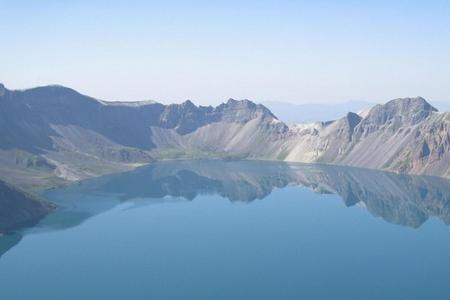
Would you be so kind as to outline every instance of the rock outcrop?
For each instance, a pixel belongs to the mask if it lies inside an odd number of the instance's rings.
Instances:
[[[36,223],[51,211],[54,207],[52,204],[39,200],[32,196],[9,185],[2,181],[0,181],[0,234],[4,233],[26,226],[32,225]]]

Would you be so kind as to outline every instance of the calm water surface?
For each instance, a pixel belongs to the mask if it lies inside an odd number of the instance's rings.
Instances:
[[[450,227],[444,225],[450,221],[450,183],[440,178],[403,176],[359,169],[266,162],[181,161],[156,164],[127,173],[89,180],[77,186],[45,192],[46,197],[61,207],[33,228],[22,230],[0,238],[0,294],[3,299],[330,299],[450,299]]]

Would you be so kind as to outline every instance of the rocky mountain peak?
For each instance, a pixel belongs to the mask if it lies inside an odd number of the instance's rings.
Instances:
[[[420,97],[415,97],[413,98],[400,98],[392,100],[386,103],[385,106],[397,107],[396,108],[401,112],[406,111],[416,111],[420,110],[429,111],[437,111],[437,109],[427,102],[424,98]]]
[[[184,108],[196,108],[196,106],[192,101],[188,99],[188,100],[185,101],[180,105]]]
[[[66,92],[67,93],[74,93],[78,94],[78,92],[71,88],[56,84],[52,84],[52,85],[41,86],[25,90],[25,91],[36,92],[45,92],[62,93]]]
[[[236,106],[245,107],[253,107],[257,105],[253,102],[247,99],[238,100],[231,98],[229,98],[227,102],[223,105],[234,107]]]
[[[362,117],[355,113],[351,112],[350,112],[346,114],[346,119],[349,125],[352,129],[358,124],[359,124],[362,119]]]
[[[232,120],[240,122],[246,122],[258,116],[264,118],[277,119],[271,112],[270,110],[263,105],[255,103],[247,99],[237,100],[230,98],[227,102],[220,105],[216,107],[215,112],[223,115],[223,119]]]
[[[432,106],[422,97],[416,97],[414,98],[400,98],[392,100],[383,105],[377,105],[372,108],[365,119],[374,124],[381,125],[388,123],[395,120],[404,124],[405,125],[411,125],[416,124],[427,118],[431,114],[438,110]]]

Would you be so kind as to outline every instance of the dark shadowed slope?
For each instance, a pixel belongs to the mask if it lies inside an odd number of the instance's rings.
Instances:
[[[9,185],[2,181],[0,181],[0,233],[3,233],[27,226],[35,224],[50,212],[55,207],[52,204],[39,200],[32,196]]]

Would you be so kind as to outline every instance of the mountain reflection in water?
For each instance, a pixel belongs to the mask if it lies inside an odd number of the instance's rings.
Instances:
[[[450,224],[450,181],[435,177],[398,175],[374,170],[311,164],[255,161],[198,161],[173,161],[157,163],[128,172],[89,180],[75,186],[47,192],[45,196],[62,207],[59,213],[70,214],[60,218],[55,214],[51,219],[59,219],[58,222],[75,223],[108,209],[121,202],[142,199],[151,199],[161,201],[168,201],[167,196],[192,200],[199,194],[217,194],[232,201],[240,201],[249,202],[267,197],[275,188],[283,188],[287,186],[298,186],[307,188],[317,193],[340,195],[347,207],[358,204],[363,205],[373,216],[378,216],[391,223],[417,228],[432,216],[438,217],[446,224]]]
[[[275,188],[283,188],[287,186],[297,186],[306,188],[318,193],[339,195],[347,207],[357,204],[364,207],[373,215],[382,218],[389,223],[418,228],[429,218],[434,216],[440,219],[446,224],[450,224],[450,182],[444,178],[400,175],[372,170],[324,165],[258,161],[169,161],[152,164],[129,172],[91,179],[69,187],[47,191],[43,196],[58,205],[58,209],[42,221],[36,228],[21,233],[69,228],[80,224],[85,220],[108,210],[126,201],[135,205],[143,205],[159,202],[193,200],[200,194],[217,194],[232,201],[240,201],[249,202],[267,197]],[[0,237],[0,256],[20,241],[20,233]]]

